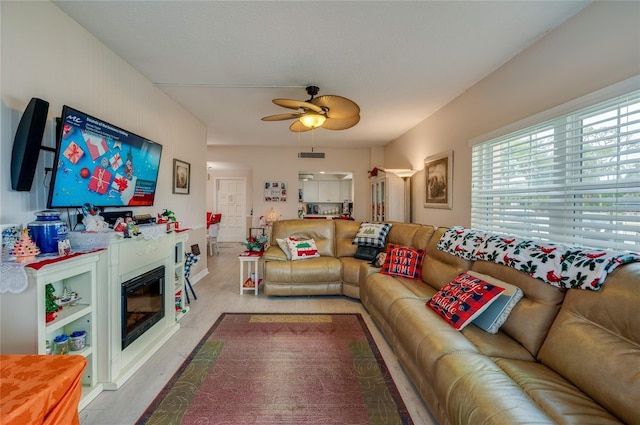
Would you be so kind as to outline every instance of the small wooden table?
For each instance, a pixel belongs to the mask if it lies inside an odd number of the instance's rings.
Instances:
[[[259,262],[265,252],[245,251],[237,257],[240,263],[240,294],[242,294],[246,291],[253,291],[257,297],[259,290],[259,286],[262,281],[259,272]],[[247,279],[244,278],[245,263],[247,266]],[[252,264],[254,276],[258,278],[256,282],[252,277]]]

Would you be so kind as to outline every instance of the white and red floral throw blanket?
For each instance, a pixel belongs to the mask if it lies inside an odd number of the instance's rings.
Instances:
[[[640,254],[628,252],[601,250],[534,241],[465,228],[461,226],[453,226],[445,232],[438,243],[438,249],[468,260],[484,260],[511,267],[557,287],[564,288],[598,290],[604,282],[608,274],[618,266],[629,262],[640,261]]]

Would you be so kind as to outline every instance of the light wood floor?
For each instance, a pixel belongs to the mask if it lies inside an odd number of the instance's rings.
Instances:
[[[80,425],[131,425],[136,421],[175,372],[195,346],[220,315],[225,312],[296,313],[361,313],[381,352],[413,420],[416,425],[437,425],[417,392],[408,379],[389,346],[359,301],[339,296],[289,297],[268,297],[260,293],[257,297],[252,293],[239,294],[239,263],[236,256],[244,249],[239,243],[220,244],[220,253],[207,258],[209,274],[194,286],[198,300],[191,300],[191,310],[180,322],[181,328],[162,348],[117,391],[104,391],[80,413]]]

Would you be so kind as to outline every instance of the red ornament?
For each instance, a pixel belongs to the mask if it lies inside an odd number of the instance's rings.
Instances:
[[[90,172],[88,168],[82,168],[80,171],[80,176],[83,178],[88,178],[90,174]]]

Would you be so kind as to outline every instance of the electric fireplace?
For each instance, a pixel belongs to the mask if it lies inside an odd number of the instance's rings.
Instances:
[[[165,304],[164,302],[165,280],[165,266],[160,266],[121,284],[122,324],[122,345],[121,349],[123,350],[164,317]]]

